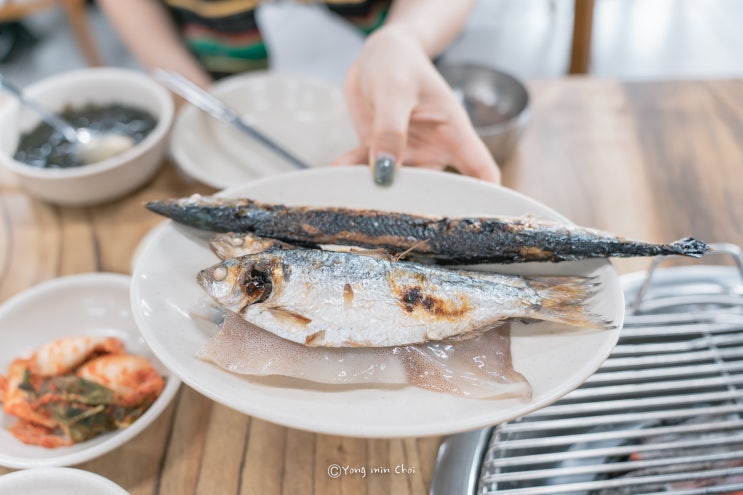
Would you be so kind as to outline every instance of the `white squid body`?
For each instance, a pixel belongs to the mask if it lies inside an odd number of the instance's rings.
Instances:
[[[510,318],[532,318],[570,323],[583,326],[599,326],[604,323],[584,311],[583,303],[594,293],[595,283],[585,278],[557,277],[528,279],[524,277],[452,270],[406,262],[395,262],[370,256],[315,250],[296,249],[264,252],[225,261],[201,272],[198,279],[203,288],[220,304],[258,326],[288,340],[312,346],[345,347],[379,347],[405,345],[457,337],[472,337]]]
[[[510,350],[510,330],[507,324],[487,332],[478,337],[454,344],[440,343],[428,343],[412,346],[376,348],[345,348],[311,347],[283,339],[248,322],[229,311],[223,318],[220,331],[209,339],[196,355],[234,373],[258,376],[279,375],[333,385],[366,384],[408,384],[432,391],[479,399],[512,398],[530,399],[531,389],[526,378],[513,368]]]

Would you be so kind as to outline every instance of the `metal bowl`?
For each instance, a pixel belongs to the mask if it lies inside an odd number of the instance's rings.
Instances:
[[[529,95],[525,86],[513,76],[489,67],[472,64],[444,64],[438,68],[442,75],[452,88],[467,112],[478,134],[485,143],[497,162],[503,164],[513,152],[520,137],[530,118]]]

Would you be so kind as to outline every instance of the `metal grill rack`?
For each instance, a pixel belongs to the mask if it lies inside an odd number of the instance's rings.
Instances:
[[[628,303],[624,329],[612,355],[586,383],[551,406],[514,421],[492,428],[449,437],[442,446],[430,494],[527,495],[662,495],[743,494],[743,286],[743,259],[739,248],[732,245],[715,245],[715,252],[733,255],[737,267],[711,266],[688,266],[655,270],[661,259],[656,259],[646,276],[634,274],[622,278]]]

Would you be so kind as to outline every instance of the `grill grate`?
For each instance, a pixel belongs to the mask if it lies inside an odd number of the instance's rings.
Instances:
[[[479,474],[478,494],[508,495],[609,495],[674,493],[678,495],[743,494],[743,295],[740,272],[726,267],[685,267],[655,271],[655,263],[644,283],[626,283],[625,291],[630,304],[621,337],[610,358],[585,384],[554,404],[521,419],[492,429]],[[723,245],[721,251],[739,255],[738,249]]]
[[[714,494],[743,495],[743,260],[739,247],[731,245],[715,245],[715,252],[733,255],[737,267],[711,266],[690,266],[656,270],[662,258],[655,259],[648,273],[623,276],[628,311],[620,339],[608,361],[580,387],[556,403],[510,423],[447,438],[441,446],[430,494],[507,495],[709,495]]]

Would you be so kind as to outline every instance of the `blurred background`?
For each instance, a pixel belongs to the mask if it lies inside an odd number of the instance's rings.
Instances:
[[[594,0],[593,11],[583,15],[583,30],[592,25],[590,43],[585,64],[591,74],[603,77],[630,79],[726,78],[743,76],[743,31],[740,26],[743,15],[743,2],[739,0]],[[53,0],[0,0],[0,19],[21,18],[21,24],[4,22],[0,29],[0,71],[19,85],[25,85],[52,74],[88,65],[86,59],[97,58],[106,65],[135,68],[137,64],[121,44],[107,21],[93,2],[67,1],[69,11],[55,6],[61,3]],[[469,61],[496,67],[526,79],[561,77],[569,72],[575,15],[575,0],[480,0],[463,34],[442,57],[446,61]],[[321,5],[297,5],[290,2],[275,2],[260,7],[259,19],[271,57],[272,68],[278,71],[310,73],[340,83],[347,67],[361,47],[362,37]],[[86,52],[76,41],[76,34],[89,32],[90,45]],[[21,15],[24,5],[39,4]],[[580,38],[584,48],[589,46],[586,36]]]

